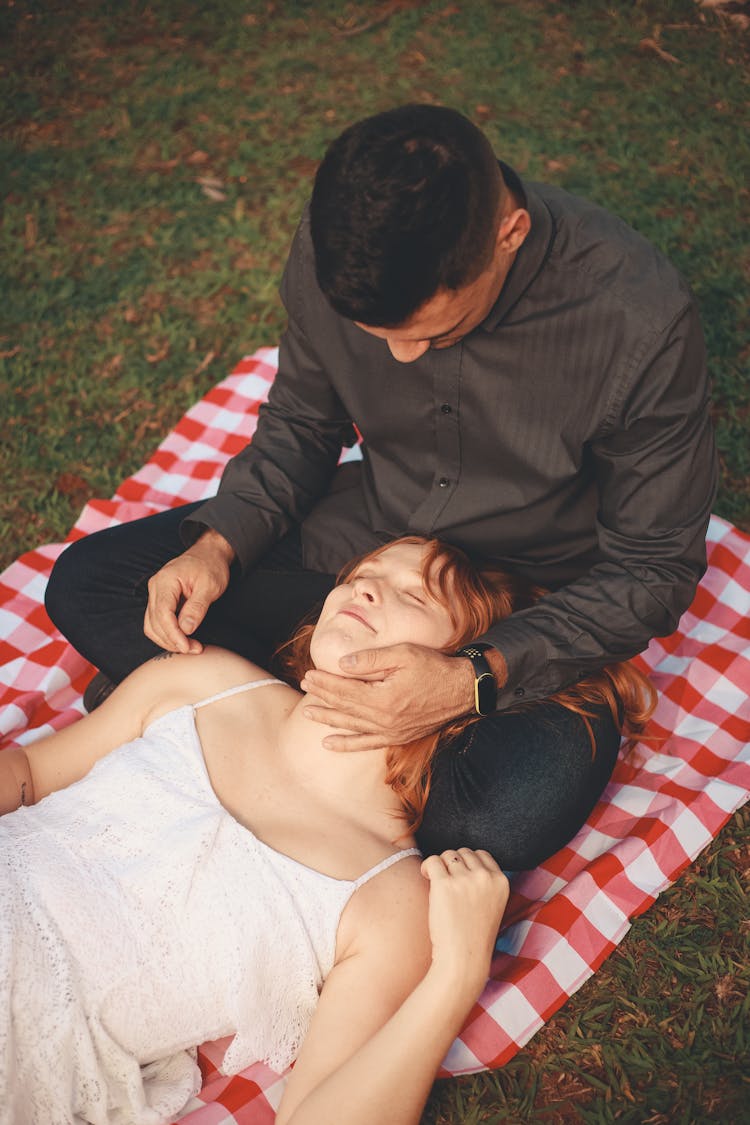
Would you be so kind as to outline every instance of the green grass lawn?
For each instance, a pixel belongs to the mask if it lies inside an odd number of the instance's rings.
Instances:
[[[458,107],[483,126],[501,155],[525,176],[557,183],[615,210],[668,254],[692,284],[703,311],[723,472],[716,512],[750,530],[748,160],[748,35],[739,24],[689,0],[658,2],[459,2],[321,3],[224,0],[78,0],[73,4],[6,0],[0,4],[0,173],[1,193],[0,392],[1,430],[0,566],[36,543],[63,539],[86,499],[108,495],[145,460],[189,405],[232,368],[241,355],[277,340],[284,323],[276,288],[297,217],[326,144],[353,119],[406,100],[440,101]],[[603,968],[502,1072],[438,1084],[424,1119],[430,1122],[737,1122],[750,1119],[742,1073],[748,1003],[747,934],[740,883],[748,874],[748,814],[740,812],[693,868],[646,914]]]

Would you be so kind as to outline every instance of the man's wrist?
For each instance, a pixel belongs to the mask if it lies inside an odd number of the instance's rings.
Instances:
[[[498,673],[503,679],[508,678],[504,660],[494,662],[494,668],[487,656],[494,651],[489,644],[478,641],[464,646],[456,652],[457,657],[465,658],[471,664],[473,679],[473,712],[485,718],[496,711],[498,687]]]
[[[494,676],[498,690],[506,686],[508,678],[508,670],[507,663],[502,653],[493,646],[488,646],[484,652],[485,658],[489,664]]]
[[[207,528],[188,550],[193,553],[209,554],[220,557],[229,567],[236,557],[235,550],[224,536],[213,528]]]

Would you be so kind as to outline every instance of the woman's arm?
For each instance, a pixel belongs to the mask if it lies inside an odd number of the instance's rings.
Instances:
[[[145,702],[150,696],[149,682],[155,673],[143,667],[134,673],[93,713],[55,733],[41,738],[21,748],[11,748],[0,752],[0,814],[13,811],[22,805],[34,804],[53,791],[63,788],[86,775],[96,762],[116,747],[141,733]]]
[[[0,815],[6,812],[13,811],[22,806],[27,806],[35,803],[34,785],[26,751],[21,747],[10,747],[0,754]]]
[[[138,668],[91,714],[56,733],[39,739],[22,748],[0,751],[0,815],[39,801],[51,792],[64,788],[85,776],[97,761],[119,746],[139,736],[146,725],[160,714],[188,702],[196,701],[212,693],[260,674],[256,666],[233,654],[212,647],[199,656],[164,654]]]
[[[359,919],[354,948],[338,960],[322,991],[319,1008],[288,1083],[276,1120],[279,1125],[317,1125],[334,1120],[341,1125],[417,1125],[437,1070],[486,982],[496,935],[508,895],[507,880],[488,853],[463,849],[426,859],[421,869],[430,882],[429,934],[432,944],[431,962],[425,974],[425,906],[387,887],[391,907],[381,900],[377,911]]]

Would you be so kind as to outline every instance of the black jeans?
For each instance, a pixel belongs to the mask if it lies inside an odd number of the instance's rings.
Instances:
[[[425,853],[462,846],[487,848],[507,871],[533,867],[567,843],[585,821],[609,779],[616,760],[620,737],[607,708],[598,710],[592,722],[596,745],[594,753],[583,720],[555,703],[541,703],[517,713],[500,713],[478,722],[451,744],[443,747],[436,756],[430,797],[417,840]],[[143,618],[148,598],[147,583],[152,574],[183,550],[178,527],[193,504],[102,531],[71,544],[58,559],[47,587],[46,608],[53,622],[83,656],[116,682],[160,650],[143,634]],[[244,576],[234,567],[227,591],[211,608],[195,635],[203,642],[224,646],[266,667],[275,648],[290,636],[299,622],[320,605],[334,583],[334,576],[302,569],[299,534],[293,531]]]
[[[180,525],[195,503],[99,532],[72,543],[60,556],[52,572],[45,599],[48,614],[63,634],[83,656],[117,683],[161,649],[143,633],[143,619],[148,600],[147,582],[158,569],[185,549],[179,534]],[[292,635],[299,621],[321,604],[335,582],[335,576],[302,569],[299,535],[295,532],[282,539],[251,573],[243,577],[233,565],[228,590],[210,609],[194,635],[202,642],[228,648],[266,667],[274,650]]]

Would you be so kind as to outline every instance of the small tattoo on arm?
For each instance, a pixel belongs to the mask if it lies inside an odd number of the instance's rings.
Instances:
[[[167,659],[175,655],[173,652],[167,651],[166,650],[161,652],[152,658],[153,663],[154,662]]]

